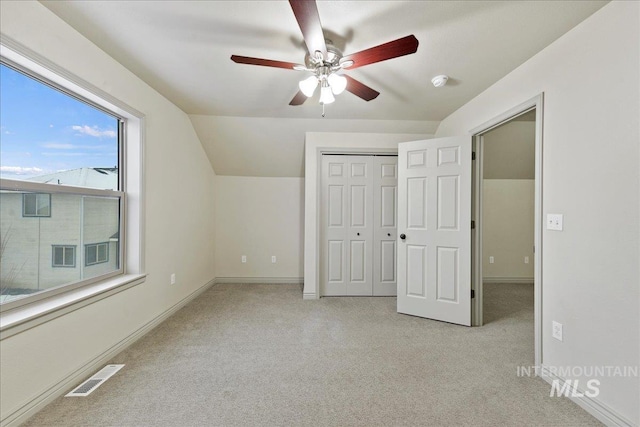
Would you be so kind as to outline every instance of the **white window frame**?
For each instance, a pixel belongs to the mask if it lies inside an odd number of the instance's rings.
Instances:
[[[81,197],[86,196],[113,197],[119,199],[119,229],[124,228],[125,218],[125,209],[126,199],[124,191],[115,190],[97,189],[39,182],[4,179],[0,179],[0,189],[23,192],[23,217],[24,215],[24,197],[33,194],[40,195],[45,194],[49,196],[49,218],[51,214],[51,194],[68,194]],[[119,131],[118,138],[119,164],[123,161],[124,157],[120,152],[126,142],[123,130],[125,121],[122,117],[87,99],[76,93],[49,80],[46,76],[40,75],[31,70],[4,57],[0,57],[0,61],[4,65],[10,67],[41,84],[57,90],[80,103],[96,108],[117,119]],[[98,276],[73,282],[66,283],[2,304],[3,309],[18,307],[43,298],[95,283],[101,280],[124,274],[124,265],[120,262],[120,268]],[[118,189],[122,188],[125,172],[119,167],[118,176]],[[125,253],[122,248],[126,239],[120,239],[121,253]],[[28,215],[32,217],[45,217],[40,215]],[[84,264],[89,265],[99,264],[97,262],[90,264]]]
[[[121,143],[119,164],[120,174],[119,190],[111,192],[110,196],[121,197],[121,215],[123,219],[120,232],[120,268],[117,272],[39,293],[0,305],[0,339],[4,339],[115,293],[144,282],[144,189],[144,114],[83,79],[73,74],[4,34],[0,34],[0,57],[5,61],[45,80],[71,95],[84,100],[120,118]],[[0,180],[0,186],[4,189],[36,192],[81,194],[92,196],[107,196],[110,190],[96,190],[55,184],[53,190],[48,187],[43,191],[40,183],[20,181],[17,185],[11,180]]]

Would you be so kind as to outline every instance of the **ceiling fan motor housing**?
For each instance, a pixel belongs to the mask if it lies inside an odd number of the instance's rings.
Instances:
[[[319,59],[313,56],[308,53],[305,56],[305,64],[308,69],[315,69],[320,66],[325,66],[331,69],[339,66],[339,62],[343,55],[341,51],[333,45],[331,40],[325,38],[327,50],[327,57],[325,58]]]

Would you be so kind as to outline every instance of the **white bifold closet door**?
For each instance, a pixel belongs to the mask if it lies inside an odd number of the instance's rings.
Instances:
[[[322,296],[353,296],[396,295],[397,289],[396,275],[397,185],[397,157],[386,156],[323,155],[322,160],[320,283]]]

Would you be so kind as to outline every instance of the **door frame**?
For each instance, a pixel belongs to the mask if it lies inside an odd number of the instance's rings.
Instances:
[[[398,154],[398,143],[410,141],[433,138],[434,134],[428,133],[364,133],[342,132],[305,132],[304,183],[304,269],[303,300],[320,299],[319,286],[320,226],[320,197],[321,191],[320,172],[321,157],[322,153],[333,154],[343,154],[347,153],[358,154]]]
[[[543,208],[542,191],[543,169],[542,165],[543,155],[543,114],[544,92],[495,117],[479,126],[469,131],[473,138],[474,149],[476,156],[472,172],[473,179],[472,198],[472,218],[475,222],[475,231],[472,235],[472,288],[475,292],[475,297],[472,301],[472,326],[482,326],[483,311],[482,256],[482,184],[483,135],[493,129],[533,109],[536,109],[535,138],[535,148],[534,223],[534,343],[535,365],[539,367],[542,363],[542,299],[543,273],[542,264],[543,242]]]

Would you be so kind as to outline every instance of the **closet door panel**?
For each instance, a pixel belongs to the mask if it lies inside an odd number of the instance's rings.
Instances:
[[[372,272],[373,250],[373,231],[374,227],[373,208],[373,180],[374,172],[372,156],[346,156],[348,160],[350,173],[348,186],[349,190],[349,228],[347,232],[350,248],[347,262],[349,267],[349,280],[347,284],[347,296],[373,295],[373,276]]]
[[[322,156],[321,204],[320,255],[320,289],[321,295],[346,295],[348,279],[348,248],[346,244],[349,218],[347,199],[348,189],[349,166],[344,156]]]
[[[374,161],[374,244],[373,295],[380,296],[393,296],[397,294],[396,248],[397,229],[397,156],[375,156]]]

